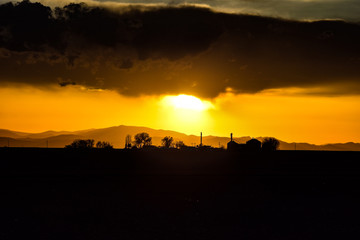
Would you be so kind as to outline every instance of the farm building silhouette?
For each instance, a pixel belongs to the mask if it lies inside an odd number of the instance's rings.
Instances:
[[[230,151],[246,151],[257,152],[261,151],[261,142],[258,140],[254,138],[248,141],[244,144],[240,143],[236,143],[233,139],[233,135],[231,132],[230,138],[230,142],[227,143],[227,150]]]

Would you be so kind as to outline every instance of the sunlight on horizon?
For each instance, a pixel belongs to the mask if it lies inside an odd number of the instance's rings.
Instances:
[[[169,105],[179,109],[186,109],[199,111],[203,111],[215,107],[208,101],[204,101],[192,95],[180,94],[181,95],[173,96],[166,96],[163,98],[163,102],[165,105]]]
[[[115,91],[108,90],[100,91],[93,91],[73,86],[63,88],[56,86],[49,89],[43,88],[2,86],[0,90],[0,128],[28,132],[40,132],[50,130],[60,130],[73,131],[92,128],[103,128],[120,125],[135,126],[144,126],[156,129],[163,129],[181,132],[187,134],[198,134],[202,131],[204,135],[227,136],[232,132],[237,136],[273,136],[288,142],[296,141],[323,144],[334,142],[359,142],[359,127],[360,113],[356,110],[360,108],[360,97],[354,96],[320,97],[313,96],[307,97],[300,95],[288,95],[285,90],[268,93],[248,94],[239,95],[228,93],[220,95],[211,102],[190,96],[189,102],[178,102],[182,95],[144,96],[134,98],[123,96]],[[174,97],[179,105],[173,104]]]
[[[214,109],[215,107],[211,102],[203,100],[191,95],[180,94],[175,96],[171,95],[164,96],[160,101],[162,112],[163,120],[161,121],[163,126],[165,126],[170,129],[174,129],[188,134],[195,133],[211,126],[212,120],[207,110]]]

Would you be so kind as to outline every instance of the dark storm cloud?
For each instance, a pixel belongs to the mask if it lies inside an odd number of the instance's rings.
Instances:
[[[52,9],[37,3],[24,2],[16,4],[0,5],[0,82],[22,82],[37,85],[58,84],[62,86],[77,84],[95,88],[114,89],[125,95],[188,93],[206,97],[214,97],[230,88],[235,92],[255,92],[272,88],[297,87],[326,87],[326,94],[360,94],[360,45],[360,28],[358,24],[336,21],[301,22],[254,16],[230,14],[214,12],[207,8],[177,6],[177,7],[154,7],[128,6],[115,10],[102,7],[91,7],[85,4],[71,4],[61,8]],[[328,86],[337,86],[330,90]]]

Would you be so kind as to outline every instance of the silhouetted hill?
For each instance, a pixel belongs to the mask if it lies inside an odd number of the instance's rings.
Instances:
[[[46,147],[46,140],[42,139],[21,138],[15,139],[17,138],[4,137],[0,137],[0,147],[7,147],[9,143],[10,147]]]
[[[41,147],[43,148],[49,146],[47,147],[54,148],[61,148],[70,143],[74,140],[80,138],[80,136],[76,135],[72,135],[68,134],[70,135],[61,135],[45,138],[18,138],[0,137],[0,147],[6,147],[9,143],[10,147]]]
[[[48,147],[61,148],[70,143],[76,139],[93,139],[96,141],[107,141],[112,143],[117,148],[123,148],[125,144],[125,137],[129,134],[133,137],[138,133],[143,132],[147,132],[152,138],[153,145],[161,146],[161,139],[166,136],[171,136],[176,141],[182,140],[186,145],[191,146],[197,145],[201,142],[199,136],[191,135],[187,135],[179,132],[159,129],[159,130],[146,127],[128,126],[121,125],[107,128],[95,129],[89,129],[77,131],[48,131],[40,133],[29,133],[0,129],[0,147],[8,145],[8,139],[10,143],[10,147],[46,147],[48,142]],[[280,150],[295,150],[295,144],[296,146],[296,150],[316,150],[339,151],[360,151],[360,143],[355,143],[351,142],[321,145],[317,145],[306,143],[288,143],[280,140]],[[208,136],[203,136],[203,144],[213,146],[213,147],[226,146],[230,139],[228,137]],[[252,138],[247,136],[233,139],[239,143],[245,143]],[[258,140],[262,141],[264,137],[257,137]]]
[[[0,129],[0,135],[1,137],[16,138],[25,137],[29,134],[26,133],[15,131],[8,130],[4,129]]]
[[[40,133],[35,133],[27,135],[26,137],[29,138],[41,139],[42,138],[48,138],[57,136],[62,135],[73,135],[73,133],[66,131],[48,131]]]

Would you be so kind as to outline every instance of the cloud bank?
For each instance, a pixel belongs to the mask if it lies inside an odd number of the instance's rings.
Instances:
[[[183,93],[212,98],[230,90],[236,93],[253,93],[268,89],[293,87],[325,89],[316,94],[360,94],[360,28],[359,24],[340,21],[325,21],[303,22],[256,16],[215,12],[210,9],[192,6],[135,6],[129,5],[113,9],[101,5],[91,6],[84,4],[70,4],[60,8],[51,8],[41,4],[24,1],[16,4],[8,3],[0,6],[0,83],[25,83],[37,86],[44,86],[58,84],[64,87],[77,84],[90,88],[111,89],[128,96],[171,94]]]
[[[304,20],[337,19],[342,19],[348,21],[360,21],[360,2],[357,0],[225,0],[166,0],[118,0],[37,0],[41,3],[51,7],[64,6],[70,3],[76,3],[85,2],[90,5],[95,6],[103,6],[112,7],[125,6],[131,4],[154,6],[175,6],[183,4],[198,6],[208,6],[216,11],[232,13],[252,14],[259,15],[277,17],[289,19]],[[0,3],[8,2],[10,0],[0,0]]]

